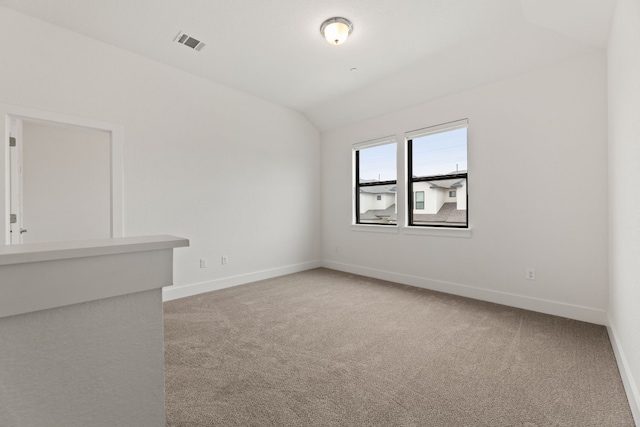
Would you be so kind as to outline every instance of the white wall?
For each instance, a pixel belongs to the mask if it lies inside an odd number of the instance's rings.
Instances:
[[[164,368],[161,289],[146,291],[6,317],[0,318],[0,367],[0,402],[0,425],[32,427],[43,426],[161,426],[165,424],[164,403]]]
[[[22,121],[23,165],[23,227],[28,231],[22,235],[24,243],[111,238],[111,146],[109,134],[75,127],[54,125],[43,122]]]
[[[360,193],[360,213],[363,213],[369,210],[374,209],[384,209],[384,201],[382,195],[380,195],[381,199],[377,200],[378,195],[370,193]]]
[[[445,202],[448,197],[448,189],[445,194],[444,190],[432,188],[430,183],[426,182],[417,182],[413,184],[414,193],[420,191],[424,192],[424,209],[415,209],[415,193],[414,195],[413,212],[415,214],[437,214]]]
[[[606,55],[598,52],[522,75],[329,132],[322,135],[323,255],[326,265],[335,268],[604,324],[607,305],[607,124]],[[401,229],[399,233],[364,232],[350,225],[351,195],[351,144],[393,134],[402,142],[405,132],[465,118],[469,118],[468,145],[469,173],[469,220],[472,238],[460,238],[410,234]],[[516,180],[521,191],[505,197],[501,189],[509,180]],[[405,195],[398,194],[398,217],[402,226],[406,210]],[[537,268],[537,281],[525,280],[526,267]],[[399,170],[398,188],[404,188],[405,180]],[[403,154],[398,161],[399,168],[404,165]]]
[[[640,424],[640,262],[640,192],[638,188],[640,181],[640,169],[638,165],[640,158],[640,0],[619,0],[609,41],[609,183],[610,228],[609,253],[610,272],[609,281],[609,315],[612,337],[636,422]]]
[[[124,126],[124,236],[170,234],[188,238],[192,246],[176,254],[175,283],[179,286],[203,283],[199,290],[215,287],[229,278],[235,283],[252,280],[257,272],[261,275],[277,274],[317,264],[319,257],[320,219],[319,132],[300,114],[139,56],[48,24],[4,8],[0,8],[0,102],[119,124]],[[209,259],[209,268],[199,269],[199,258]],[[229,265],[221,266],[221,255],[228,255]],[[2,187],[0,199],[5,200]]]
[[[390,207],[392,205],[396,204],[396,194],[394,193],[392,194],[386,193],[382,195],[383,207],[382,209],[386,209]],[[397,211],[397,205],[396,207],[396,213]]]
[[[360,193],[360,213],[364,213],[369,210],[384,210],[386,209],[395,203],[395,194],[384,193],[380,194],[366,193]],[[377,200],[377,196],[381,196],[380,200]]]
[[[462,186],[456,189],[456,197],[451,199],[456,201],[457,203],[457,209],[460,210],[466,210],[467,208],[467,183],[466,179],[462,182]]]
[[[162,287],[172,284],[174,248],[188,247],[188,241],[171,236],[148,236],[131,238],[0,246],[0,344],[0,425],[4,427],[22,426],[165,426]]]

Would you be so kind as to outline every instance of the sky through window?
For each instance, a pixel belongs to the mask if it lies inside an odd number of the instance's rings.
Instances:
[[[366,148],[359,150],[360,170],[360,182],[381,181],[387,181],[396,180],[397,175],[396,170],[396,155],[397,157],[396,143],[385,144]]]
[[[413,169],[413,175],[417,177],[440,175],[448,174],[454,172],[467,171],[467,128],[462,128],[449,131],[437,133],[420,137],[414,138],[412,143]]]

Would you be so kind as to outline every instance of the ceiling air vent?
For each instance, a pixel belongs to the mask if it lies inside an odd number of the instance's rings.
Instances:
[[[181,31],[174,39],[174,41],[189,47],[198,51],[205,47],[204,43],[186,34]]]

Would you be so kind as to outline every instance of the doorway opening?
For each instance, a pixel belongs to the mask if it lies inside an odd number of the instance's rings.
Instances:
[[[4,244],[36,243],[107,238],[122,236],[122,128],[117,125],[33,110],[17,112],[15,107],[6,107],[4,124],[6,137],[4,187]]]

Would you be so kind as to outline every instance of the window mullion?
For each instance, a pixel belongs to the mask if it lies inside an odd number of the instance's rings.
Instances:
[[[360,175],[359,171],[360,167],[360,154],[359,150],[355,150],[355,184],[356,182],[355,189],[355,204],[356,224],[360,224],[360,181],[359,177]]]
[[[408,213],[407,211],[408,225],[413,226],[413,187],[413,169],[412,146],[412,141],[410,138],[407,142],[407,191]]]
[[[397,180],[391,180],[387,181],[377,181],[373,182],[359,183],[360,188],[361,187],[368,187],[384,185],[392,185],[397,184]]]

